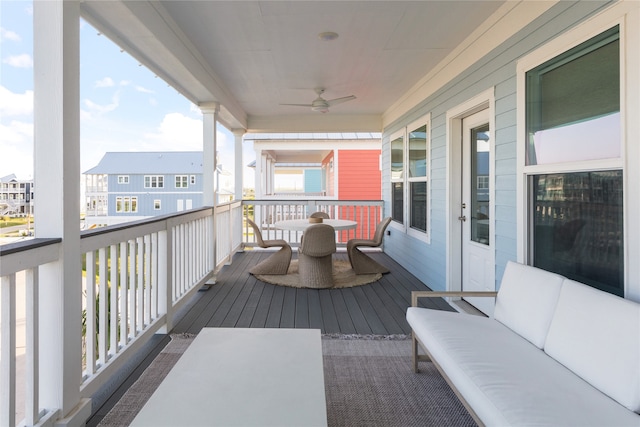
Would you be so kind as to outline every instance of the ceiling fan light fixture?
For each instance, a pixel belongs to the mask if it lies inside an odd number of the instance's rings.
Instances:
[[[333,32],[323,32],[318,34],[318,38],[323,41],[332,41],[338,38],[339,36],[337,33]]]

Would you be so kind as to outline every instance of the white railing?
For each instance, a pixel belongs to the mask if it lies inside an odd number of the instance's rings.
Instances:
[[[183,213],[81,232],[80,249],[85,273],[81,284],[82,293],[83,335],[81,352],[83,361],[82,378],[72,383],[80,385],[79,395],[81,399],[90,397],[110,380],[111,376],[157,332],[168,332],[173,328],[175,312],[206,282],[215,274],[216,269],[229,262],[242,243],[241,228],[242,205],[239,200],[214,208],[204,208]],[[15,426],[18,419],[28,426],[42,424],[46,418],[55,419],[60,416],[59,411],[43,411],[38,402],[40,382],[38,364],[53,349],[38,349],[38,321],[39,305],[47,302],[38,300],[39,273],[41,266],[58,261],[63,243],[60,239],[34,239],[1,247],[1,276],[0,309],[2,324],[0,344],[0,426]],[[24,282],[25,292],[21,292],[17,282]],[[17,288],[21,298],[16,297]]]
[[[31,239],[2,247],[0,266],[0,324],[1,328],[0,349],[0,426],[16,426],[16,419],[24,419],[25,425],[33,425],[53,417],[56,411],[41,411],[39,403],[39,359],[46,356],[46,351],[42,352],[39,347],[39,333],[38,316],[40,303],[39,294],[40,281],[39,276],[39,268],[58,260],[59,256],[61,239]],[[23,373],[19,378],[17,373],[20,369]]]
[[[328,213],[331,218],[353,220],[357,222],[357,226],[354,230],[340,231],[336,233],[336,242],[338,246],[345,246],[348,240],[353,238],[372,239],[374,234],[376,226],[383,216],[383,200],[336,200],[316,199],[312,200],[284,199],[264,199],[262,200],[243,200],[243,216],[248,217],[258,224],[264,239],[284,239],[294,246],[300,243],[302,232],[276,229],[274,225],[277,221],[293,219],[305,219],[313,212],[320,211]],[[247,246],[254,246],[256,242],[251,228],[244,224],[243,232],[244,242]]]

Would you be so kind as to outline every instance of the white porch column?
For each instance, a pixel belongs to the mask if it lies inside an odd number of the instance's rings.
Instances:
[[[245,133],[245,129],[236,129],[232,130],[234,137],[234,160],[235,178],[234,176],[235,191],[234,200],[242,200],[243,196],[243,185],[244,187],[243,174],[244,169],[243,160],[243,136]]]
[[[82,304],[80,237],[80,181],[79,34],[79,0],[65,1],[34,1],[34,178],[38,194],[35,201],[36,237],[62,238],[59,260],[41,267],[40,272],[40,356],[40,408],[59,409],[60,424],[83,425],[90,414],[90,399],[81,400],[80,388],[82,377],[81,316]]]
[[[216,230],[216,212],[215,207],[218,203],[218,198],[215,192],[214,182],[217,158],[217,116],[219,112],[220,105],[216,102],[208,102],[199,104],[199,106],[203,114],[203,205],[208,206],[214,206],[214,210],[211,228],[211,234],[208,238],[209,246],[209,250],[212,255],[214,268],[215,269],[217,257]],[[216,279],[215,275],[206,282],[205,289],[216,283]]]
[[[264,196],[263,182],[262,177],[264,173],[264,156],[261,149],[255,148],[255,155],[256,159],[254,180],[255,196],[256,199],[260,199]]]
[[[214,206],[218,204],[218,199],[214,187],[214,182],[216,166],[217,138],[217,115],[219,112],[219,103],[215,102],[201,103],[199,106],[203,114],[203,205],[208,206]]]

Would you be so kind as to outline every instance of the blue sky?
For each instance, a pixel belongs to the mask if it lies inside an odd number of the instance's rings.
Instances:
[[[198,108],[133,58],[86,22],[80,21],[80,44],[81,173],[95,166],[106,151],[202,151],[202,115]],[[33,173],[33,9],[31,1],[11,1],[1,0],[0,8],[0,177],[14,173],[20,178],[30,178]],[[218,146],[224,169],[233,172],[233,154],[234,136],[219,124]],[[252,147],[244,147],[245,155],[243,161],[244,166],[255,158]],[[252,176],[245,178],[245,187],[253,185]]]

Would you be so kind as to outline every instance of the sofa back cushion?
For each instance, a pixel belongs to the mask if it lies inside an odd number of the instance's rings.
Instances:
[[[509,261],[506,267],[499,290],[494,311],[494,318],[539,348],[543,348],[551,320],[553,316],[564,277],[541,269]]]
[[[565,278],[544,349],[545,352],[593,386],[632,411],[640,413],[640,304],[595,289],[591,287]]]

